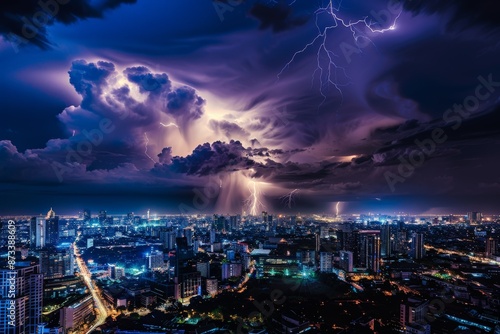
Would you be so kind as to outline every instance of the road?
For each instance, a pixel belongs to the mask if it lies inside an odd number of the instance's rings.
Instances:
[[[435,250],[439,253],[442,253],[455,255],[467,257],[472,261],[488,264],[500,265],[500,262],[487,258],[476,256],[472,256],[468,254],[461,252],[457,251],[449,250],[428,245],[423,246],[427,249],[431,249]]]
[[[91,274],[81,256],[75,242],[74,247],[75,259],[80,271],[80,273],[84,279],[84,281],[88,288],[94,300],[94,304],[99,312],[95,321],[87,332],[89,334],[98,327],[105,323],[106,319],[108,316],[108,312],[100,294],[91,278]]]

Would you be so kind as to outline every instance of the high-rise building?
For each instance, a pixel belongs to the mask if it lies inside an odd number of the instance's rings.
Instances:
[[[210,229],[210,242],[211,244],[215,243],[216,239],[216,231],[212,229],[211,231]]]
[[[427,312],[428,301],[424,301],[419,299],[413,298],[408,298],[408,300],[400,304],[400,325],[404,327],[405,326],[411,324],[416,324],[420,323],[425,322],[425,316]]]
[[[238,216],[234,215],[229,217],[229,229],[232,230],[236,230],[238,227]]]
[[[354,259],[353,254],[351,251],[341,251],[340,254],[340,268],[341,268],[347,272],[352,272],[353,270],[353,263]]]
[[[222,279],[223,281],[228,279],[232,277],[237,277],[241,276],[242,272],[242,264],[240,263],[223,263],[221,267],[222,271]]]
[[[120,278],[125,276],[125,271],[123,267],[119,267],[115,265],[109,265],[108,270],[109,277],[114,280],[119,280]]]
[[[332,253],[328,252],[321,252],[320,255],[320,271],[322,272],[331,273],[332,271],[332,263],[333,257]]]
[[[423,258],[425,254],[424,241],[424,235],[421,233],[414,233],[412,237],[411,250],[411,254],[414,259],[421,259]]]
[[[51,208],[49,212],[47,214],[45,223],[46,225],[45,230],[46,234],[45,243],[47,245],[57,245],[59,238],[59,218],[55,213],[52,208]]]
[[[209,294],[213,296],[217,295],[218,291],[218,280],[214,277],[210,278],[207,278],[206,281],[206,289]]]
[[[30,222],[30,246],[32,249],[45,247],[46,243],[46,217],[37,216],[32,218]]]
[[[199,239],[198,238],[194,238],[196,239],[193,239],[193,251],[196,255],[199,251],[199,250],[201,243]]]
[[[319,252],[321,247],[321,243],[320,234],[316,233],[315,236],[315,250],[318,254]]]
[[[359,249],[358,266],[366,268],[374,272],[374,273],[378,273],[380,269],[381,252],[380,231],[376,230],[364,230],[359,232],[358,236],[359,240]]]
[[[86,223],[87,222],[91,220],[91,211],[89,209],[85,209],[83,212],[83,219]]]
[[[94,319],[94,313],[93,300],[91,295],[86,295],[81,298],[68,306],[62,307],[60,310],[60,324],[63,328],[65,333],[69,333],[71,331],[77,332],[84,324],[89,323]]]
[[[470,224],[476,224],[482,221],[482,213],[478,212],[468,212],[467,218]]]
[[[490,237],[486,239],[486,247],[485,256],[486,258],[490,258],[497,254],[498,245],[498,241],[496,238]]]
[[[163,247],[164,249],[169,250],[175,249],[176,245],[175,243],[176,239],[176,232],[172,231],[167,228],[162,228],[159,233],[160,239],[161,243],[162,241]]]
[[[206,278],[210,277],[210,263],[208,262],[200,262],[202,263],[197,263],[196,266],[197,271],[200,272],[201,276],[201,277]]]
[[[36,333],[37,328],[41,324],[43,293],[43,275],[40,271],[40,265],[30,264],[29,265],[17,267],[13,269],[0,269],[0,333],[7,334],[15,334]],[[10,318],[11,313],[16,316]]]
[[[99,211],[99,213],[98,218],[100,223],[104,223],[107,219],[107,212],[104,210],[103,210]]]
[[[164,266],[164,253],[160,251],[152,251],[151,253],[147,254],[146,259],[147,257],[147,265],[148,269],[153,270],[158,269]]]
[[[391,227],[388,221],[387,223],[382,226],[381,235],[381,245],[382,243],[381,250],[381,256],[384,257],[390,257],[391,255],[391,248],[392,250],[391,243]]]
[[[40,265],[40,269],[43,274],[45,279],[58,278],[74,275],[74,255],[71,249],[64,250],[60,250],[53,248],[44,248],[39,251]]]
[[[188,246],[192,246],[193,242],[193,237],[194,231],[190,228],[185,228],[184,231],[184,237],[186,237],[188,245]]]

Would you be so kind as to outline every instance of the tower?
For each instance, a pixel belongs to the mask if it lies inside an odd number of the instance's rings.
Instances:
[[[381,241],[382,245],[381,250],[381,256],[384,257],[390,257],[391,255],[391,251],[392,247],[391,246],[391,227],[388,222],[382,226]]]
[[[414,233],[412,237],[411,253],[413,258],[416,259],[422,259],[425,254],[424,243],[424,235],[421,233]]]
[[[490,258],[497,254],[498,240],[492,237],[490,237],[486,239],[486,249],[485,256],[486,258]]]

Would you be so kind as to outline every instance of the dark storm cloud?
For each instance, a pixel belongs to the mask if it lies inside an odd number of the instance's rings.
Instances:
[[[432,14],[440,14],[449,17],[448,28],[451,30],[461,31],[476,27],[480,28],[488,37],[492,35],[498,35],[500,24],[498,18],[500,14],[500,3],[495,0],[469,1],[465,0],[456,1],[452,0],[437,0],[433,1],[419,0],[406,1],[404,5],[405,9],[413,12],[417,14],[421,13]]]
[[[167,94],[167,113],[172,115],[185,127],[190,121],[198,119],[203,115],[206,102],[204,99],[197,95],[195,90],[192,88],[187,86],[183,86],[175,89]]]
[[[128,80],[135,83],[139,86],[141,92],[160,92],[164,90],[170,91],[171,87],[171,82],[168,77],[165,73],[159,74],[152,74],[148,68],[143,66],[135,67],[127,68],[124,72],[125,75],[127,75]]]
[[[135,3],[137,0],[105,0],[97,2],[89,0],[25,0],[23,1],[2,1],[0,4],[0,34],[4,36],[7,40],[18,41],[16,44],[25,44],[30,43],[44,49],[50,48],[53,44],[48,37],[46,26],[56,23],[70,24],[82,20],[93,18],[102,18],[104,13],[121,5]]]
[[[282,3],[273,5],[271,4],[266,4],[258,3],[254,5],[250,11],[251,15],[260,21],[260,29],[266,29],[271,28],[274,32],[278,32],[291,29],[303,25],[308,21],[308,17],[294,17],[293,14],[292,8]]]
[[[161,153],[159,155],[158,153],[159,163],[162,164],[171,164],[172,160],[172,148],[170,147],[165,147],[167,148],[163,148]]]
[[[217,133],[221,133],[223,135],[228,139],[243,138],[247,138],[251,134],[242,128],[242,127],[235,123],[223,120],[221,121],[214,120],[210,120],[209,126]]]
[[[202,175],[217,174],[226,171],[234,171],[247,169],[253,166],[255,162],[247,157],[247,151],[239,141],[231,141],[228,143],[218,141],[211,144],[207,143],[197,146],[190,155],[183,157],[173,157],[169,169],[175,172],[190,175]]]

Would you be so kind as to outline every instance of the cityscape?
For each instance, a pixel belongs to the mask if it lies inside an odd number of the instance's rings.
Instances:
[[[1,0],[0,4],[0,334],[500,334],[500,42],[500,2],[493,0],[456,1],[436,0]]]
[[[103,210],[95,213],[85,209],[72,216],[58,216],[52,208],[45,216],[2,218],[0,247],[14,250],[0,271],[2,291],[15,291],[15,298],[3,294],[1,333],[338,333],[474,333],[495,333],[499,332],[500,289],[499,216],[489,216],[476,211],[461,215],[425,216],[365,214],[351,215],[285,215],[263,212],[257,216],[247,214],[225,215],[163,215],[150,212],[112,215]],[[8,240],[15,230],[16,242],[11,248]]]

